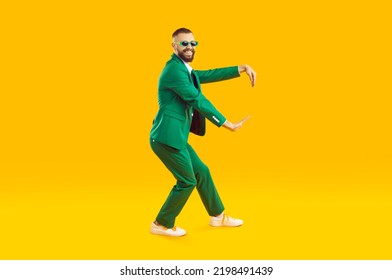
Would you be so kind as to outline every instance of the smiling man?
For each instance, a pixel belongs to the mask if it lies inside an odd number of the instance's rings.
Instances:
[[[193,61],[195,50],[195,48],[198,44],[198,42],[193,39],[193,37],[192,33],[180,33],[180,34],[173,38],[173,43],[174,53],[182,59],[185,63],[189,63]],[[182,41],[177,41],[177,40],[181,40]],[[182,47],[177,47],[180,46]]]
[[[224,207],[213,181],[208,167],[203,163],[188,142],[189,132],[202,136],[205,134],[205,118],[218,127],[222,126],[232,131],[238,131],[249,117],[237,122],[232,123],[225,118],[204,95],[201,90],[200,84],[225,80],[237,77],[244,71],[249,77],[253,87],[256,81],[256,72],[248,65],[244,65],[221,68],[210,70],[193,70],[190,64],[193,60],[198,43],[189,29],[181,28],[172,33],[172,45],[174,52],[171,58],[166,64],[159,78],[158,91],[158,99],[159,109],[154,119],[153,126],[150,133],[150,142],[151,148],[175,178],[176,182],[155,220],[150,227],[150,232],[154,234],[173,236],[181,236],[186,234],[186,230],[175,226],[175,220],[181,211],[195,186],[210,217],[210,226],[225,226],[234,227],[242,225],[243,221],[229,216],[224,213]]]

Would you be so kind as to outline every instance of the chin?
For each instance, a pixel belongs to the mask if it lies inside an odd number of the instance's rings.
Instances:
[[[194,57],[194,55],[193,55],[190,57],[188,57],[182,54],[179,55],[182,60],[189,63],[193,61]]]
[[[189,58],[185,58],[187,59],[184,61],[188,62],[192,62],[194,58],[194,56],[193,56]]]

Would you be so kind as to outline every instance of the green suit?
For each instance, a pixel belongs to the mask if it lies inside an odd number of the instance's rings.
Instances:
[[[150,141],[151,147],[154,152],[176,178],[177,182],[171,191],[166,201],[162,207],[156,219],[159,224],[169,228],[173,227],[176,218],[185,204],[195,186],[197,189],[207,211],[210,216],[218,215],[223,212],[224,208],[213,182],[207,166],[201,161],[191,146],[187,143],[190,132],[200,135],[205,135],[205,118],[219,127],[227,120],[202,93],[200,84],[219,81],[239,77],[238,67],[236,66],[203,71],[197,70],[190,73],[184,63],[177,55],[173,54],[171,58],[166,64],[159,78],[158,91],[158,97],[159,109],[155,117],[150,134]]]

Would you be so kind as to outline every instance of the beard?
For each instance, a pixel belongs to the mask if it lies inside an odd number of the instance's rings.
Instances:
[[[195,50],[193,49],[184,49],[183,51],[179,51],[178,54],[179,57],[184,61],[188,63],[192,62],[194,58]],[[185,55],[185,51],[186,52],[190,50],[192,53],[192,55],[190,57]]]

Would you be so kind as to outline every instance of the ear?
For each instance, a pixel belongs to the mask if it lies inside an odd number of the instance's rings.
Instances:
[[[176,51],[176,44],[175,43],[171,43],[171,45],[174,51]]]

